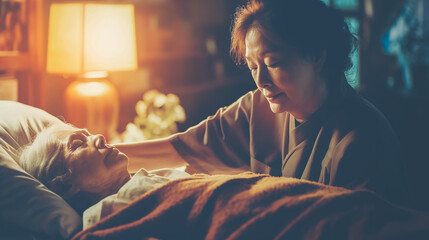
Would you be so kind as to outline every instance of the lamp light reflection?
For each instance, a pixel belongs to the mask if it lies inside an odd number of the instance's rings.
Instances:
[[[104,94],[109,90],[108,86],[104,83],[100,82],[86,82],[76,85],[76,91],[80,94],[84,96],[90,96],[88,97],[95,96],[100,96]]]
[[[86,79],[103,78],[107,78],[108,75],[106,71],[90,71],[92,72],[87,72],[83,74],[83,77]]]

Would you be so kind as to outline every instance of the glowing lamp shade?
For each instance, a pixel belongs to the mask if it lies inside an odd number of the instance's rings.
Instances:
[[[128,4],[69,3],[53,3],[50,7],[47,55],[47,73],[76,76],[76,80],[67,87],[65,95],[66,120],[78,127],[87,128],[93,133],[102,133],[109,139],[116,131],[119,112],[119,103],[117,91],[113,84],[107,80],[107,71],[128,71],[137,69],[137,57],[134,12],[134,4]]]
[[[59,3],[51,5],[50,9],[47,64],[47,71],[51,73],[70,74],[76,73],[78,74],[93,71],[114,71],[133,70],[137,69],[137,58],[134,13],[134,5],[130,4],[111,4]]]

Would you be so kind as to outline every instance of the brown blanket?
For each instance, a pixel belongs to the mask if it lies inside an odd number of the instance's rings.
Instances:
[[[385,201],[372,192],[363,190],[354,191],[291,178],[272,177],[265,175],[248,173],[237,175],[194,175],[190,177],[172,181],[143,195],[137,200],[120,211],[105,218],[90,228],[77,234],[73,239],[145,239],[149,238],[166,239],[308,239],[429,239],[429,213],[422,213],[398,207]]]

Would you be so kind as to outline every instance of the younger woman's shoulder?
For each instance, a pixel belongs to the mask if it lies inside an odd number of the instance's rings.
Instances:
[[[261,92],[257,89],[250,91],[245,94],[238,99],[237,101],[242,103],[254,105],[255,104],[262,104],[267,101],[265,99],[265,98]]]
[[[395,135],[389,121],[379,109],[366,99],[355,91],[353,90],[336,102],[332,113],[329,118],[331,123],[341,127],[345,131],[361,131],[376,134]]]
[[[228,111],[233,110],[234,112],[238,108],[242,111],[248,112],[249,113],[254,111],[259,111],[265,109],[269,109],[269,105],[264,96],[257,88],[256,90],[254,90],[250,91],[243,95],[234,102],[228,106],[220,109],[223,111]]]

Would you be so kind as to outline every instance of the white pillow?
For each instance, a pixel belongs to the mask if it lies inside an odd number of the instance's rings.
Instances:
[[[60,120],[44,111],[21,103],[9,101],[0,101],[0,210],[0,222],[4,222],[48,236],[67,238],[81,229],[82,220],[80,216],[60,197],[48,189],[42,184],[23,170],[16,162],[19,156],[19,152],[22,147],[31,142],[38,132],[50,124],[62,122]]]

